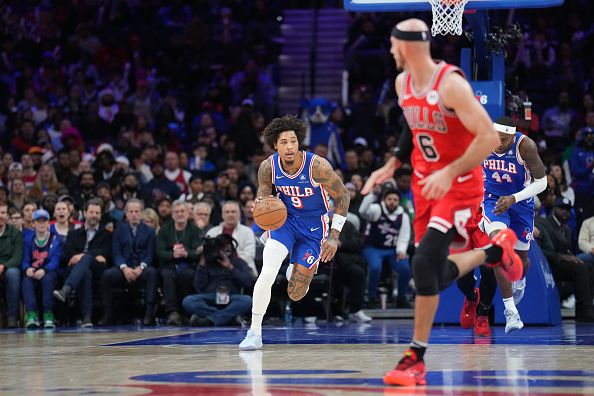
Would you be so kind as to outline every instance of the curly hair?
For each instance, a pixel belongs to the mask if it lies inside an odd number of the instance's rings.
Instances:
[[[286,115],[286,116],[273,119],[265,128],[263,132],[264,141],[269,147],[274,148],[275,143],[276,144],[281,133],[294,130],[300,147],[306,136],[307,128],[306,123],[292,115]]]

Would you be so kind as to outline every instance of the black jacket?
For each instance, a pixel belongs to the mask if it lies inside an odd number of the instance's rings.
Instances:
[[[236,257],[230,257],[231,264],[234,266],[233,270],[229,270],[217,263],[212,263],[204,265],[198,265],[195,274],[193,285],[195,289],[198,293],[202,293],[215,292],[218,286],[226,286],[231,294],[239,294],[242,288],[250,288],[253,284],[253,280],[251,272],[246,262],[240,258]]]
[[[571,247],[572,245],[572,237],[570,228],[565,224],[560,226],[551,215],[544,219],[540,218],[536,219],[537,226],[541,232],[545,231],[546,235],[539,238],[541,241],[541,248],[545,254],[573,254]]]
[[[93,238],[89,243],[88,250],[85,252],[94,257],[98,256],[102,256],[106,258],[107,264],[111,264],[112,250],[112,233],[99,226],[98,230]],[[86,244],[86,229],[84,226],[78,229],[69,231],[64,244],[63,255],[63,261],[66,265],[73,256],[84,252]]]

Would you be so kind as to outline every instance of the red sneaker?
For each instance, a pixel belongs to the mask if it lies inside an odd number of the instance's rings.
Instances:
[[[395,369],[385,374],[383,378],[385,384],[388,385],[410,386],[419,385],[426,385],[426,374],[424,362],[418,359],[416,354],[413,350],[409,349],[405,352],[403,357],[395,368]]]
[[[474,334],[480,336],[489,336],[491,335],[491,331],[488,318],[489,317],[485,316],[480,315],[482,316],[477,316],[474,325]]]
[[[498,266],[502,269],[503,275],[511,282],[519,281],[522,277],[523,271],[523,266],[521,258],[517,254],[514,249],[517,239],[515,233],[510,229],[505,229],[497,233],[491,241],[495,245],[500,247],[503,249],[502,260],[493,266]]]
[[[460,323],[462,328],[467,329],[471,328],[474,324],[476,315],[476,311],[480,298],[480,293],[478,288],[474,288],[477,298],[475,301],[470,301],[465,297],[463,306],[460,315]]]

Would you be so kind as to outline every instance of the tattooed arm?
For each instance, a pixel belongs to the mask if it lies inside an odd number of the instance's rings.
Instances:
[[[270,157],[261,163],[258,172],[258,187],[255,202],[257,204],[265,197],[272,195],[272,170]]]
[[[326,159],[316,156],[312,171],[312,175],[315,182],[320,183],[332,198],[335,205],[334,214],[346,217],[348,211],[350,200],[350,194],[330,164]],[[325,262],[330,261],[333,257],[337,248],[339,232],[336,228],[331,228],[329,236],[322,248],[321,260]]]

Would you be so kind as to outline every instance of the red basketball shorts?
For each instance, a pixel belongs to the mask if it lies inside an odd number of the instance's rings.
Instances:
[[[434,200],[428,201],[424,199],[419,191],[413,191],[415,210],[415,216],[413,224],[415,235],[415,243],[418,244],[421,240],[429,227],[436,229],[446,234],[451,228],[455,228],[457,235],[451,247],[458,250],[467,248],[472,239],[472,235],[467,228],[467,225],[471,225],[476,213],[479,208],[483,198],[482,194],[469,196],[454,190],[450,190],[442,200]]]

